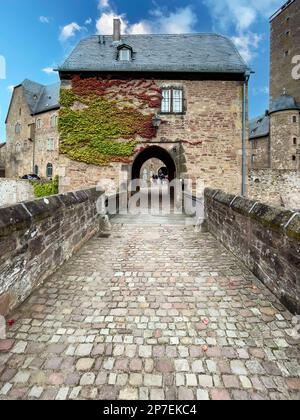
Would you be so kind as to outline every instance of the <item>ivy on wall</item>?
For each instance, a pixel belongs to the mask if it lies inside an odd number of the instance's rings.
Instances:
[[[59,190],[59,179],[57,175],[54,179],[48,182],[35,181],[31,181],[32,187],[33,185],[34,194],[36,198],[40,198],[58,194]]]
[[[156,130],[152,124],[152,120],[161,102],[161,90],[154,81],[138,80],[121,80],[90,78],[84,80],[77,76],[72,79],[71,89],[62,89],[60,98],[61,108],[59,118],[60,146],[60,153],[67,155],[70,159],[91,164],[106,165],[112,162],[126,162],[134,153],[139,137],[143,139],[150,139],[156,136]]]

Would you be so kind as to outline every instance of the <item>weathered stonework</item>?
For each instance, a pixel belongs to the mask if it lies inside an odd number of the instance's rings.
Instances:
[[[98,231],[99,226],[98,215],[96,209],[96,202],[102,192],[92,189],[54,196],[9,207],[0,208],[0,302],[9,302],[9,308],[5,308],[3,303],[4,312],[13,309],[27,298],[35,288],[42,284],[44,280],[51,275],[67,260],[89,239]]]
[[[53,164],[53,176],[57,175],[59,138],[57,128],[51,126],[51,117],[58,114],[57,110],[53,110],[36,115],[32,115],[26,100],[24,90],[22,85],[15,88],[11,102],[6,123],[6,152],[5,161],[6,177],[15,178],[34,173],[35,166],[38,166],[38,173],[40,177],[47,178],[46,168],[48,163]],[[53,150],[48,150],[49,146],[48,140],[53,140]],[[20,123],[20,132],[16,132],[16,125]]]
[[[205,203],[208,226],[211,233],[216,237],[246,265],[274,294],[290,311],[300,314],[300,215],[284,209],[271,207],[264,204],[258,203],[254,206],[255,202],[211,189],[205,189]]]
[[[300,29],[299,25],[300,19],[300,4],[299,0],[294,0],[280,13],[275,16],[271,21],[271,63],[270,86],[270,101],[275,100],[280,94],[281,96],[284,88],[291,95],[295,97],[297,102],[300,102],[300,85],[299,80],[295,80],[292,76],[292,71],[295,66],[292,62],[292,58],[297,55],[300,55]]]
[[[300,172],[295,170],[252,169],[249,173],[249,190],[248,194],[249,198],[275,206],[281,206],[291,210],[300,210]]]
[[[256,139],[250,140],[249,167],[251,169],[256,169],[269,168],[271,163],[270,162],[270,140],[269,135],[265,137],[258,138]]]
[[[77,188],[85,182],[89,185],[95,185],[103,178],[108,178],[119,183],[121,170],[126,171],[130,180],[131,174],[131,166],[141,149],[154,145],[158,145],[169,152],[172,156],[176,164],[176,174],[178,178],[187,176],[195,179],[202,178],[206,185],[239,194],[241,187],[242,108],[242,81],[206,80],[157,80],[159,87],[170,86],[181,86],[184,90],[186,110],[183,115],[161,115],[162,123],[157,132],[157,136],[151,140],[139,139],[135,154],[129,159],[127,164],[113,163],[105,167],[84,164],[70,160],[64,156],[60,156],[61,191],[72,190]],[[62,79],[62,85],[65,89],[70,87],[70,82]]]
[[[35,198],[34,194],[33,187],[29,181],[25,180],[15,180],[4,178],[0,178],[0,207],[15,204],[23,201],[27,201],[32,200]]]
[[[300,154],[297,153],[298,149],[300,150],[300,112],[296,110],[285,111],[272,113],[270,117],[270,136],[271,140],[270,145],[270,153],[271,169],[289,169],[293,170],[300,169]],[[296,120],[294,123],[294,117]]]

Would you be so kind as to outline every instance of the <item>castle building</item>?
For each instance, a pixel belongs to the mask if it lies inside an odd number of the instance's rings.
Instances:
[[[60,84],[56,84],[49,86],[44,86],[29,80],[24,80],[24,82],[14,88],[11,101],[6,120],[5,175],[9,178],[23,177],[24,175],[35,174],[44,178],[52,178],[57,172],[59,153],[59,139],[57,123],[58,121],[59,99]]]
[[[261,169],[265,168],[295,170],[300,169],[300,80],[296,80],[293,76],[293,70],[295,66],[293,58],[300,55],[300,0],[289,0],[270,18],[271,31],[270,48],[270,109],[263,115],[249,121],[249,136],[251,147],[250,160],[252,169]]]
[[[14,90],[7,120],[7,148],[6,165],[8,177],[22,176],[33,171],[44,177],[60,174],[60,191],[66,191],[94,185],[104,178],[119,182],[123,176],[132,179],[141,177],[141,170],[148,160],[159,159],[167,170],[169,179],[190,177],[196,179],[201,178],[205,185],[236,193],[246,188],[245,166],[242,162],[242,156],[246,157],[248,142],[243,142],[247,128],[247,87],[250,71],[230,39],[216,34],[156,35],[122,35],[121,22],[115,19],[113,35],[90,37],[82,40],[58,70],[61,82],[60,98],[58,85],[47,87],[26,80]]]

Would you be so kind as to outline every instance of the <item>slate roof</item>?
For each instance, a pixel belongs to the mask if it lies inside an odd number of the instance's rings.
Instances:
[[[295,98],[289,95],[285,94],[284,94],[280,96],[271,104],[270,112],[276,112],[286,110],[295,110],[299,109],[300,111],[300,104],[297,104]]]
[[[249,139],[251,140],[262,137],[268,136],[270,131],[270,119],[269,115],[263,115],[261,116],[253,119],[249,121]]]
[[[55,84],[47,86],[42,85],[27,79],[25,79],[21,85],[23,87],[26,101],[30,109],[32,115],[38,114],[40,113],[59,108],[60,83]]]
[[[182,72],[205,73],[233,73],[242,74],[250,70],[231,40],[223,36],[215,34],[183,34],[179,35],[123,35],[120,42],[113,42],[113,36],[94,36],[81,40],[74,50],[58,70],[62,71],[98,71],[121,72],[125,71],[136,72]],[[131,47],[133,51],[133,60],[128,62],[121,62],[117,60],[117,48],[124,44]]]

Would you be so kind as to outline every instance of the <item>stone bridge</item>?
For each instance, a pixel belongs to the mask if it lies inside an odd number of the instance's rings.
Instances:
[[[127,217],[112,219],[111,232],[100,232],[96,201],[102,193],[92,189],[47,198],[0,209],[0,313],[7,317],[6,339],[0,340],[0,399],[49,399],[194,400],[300,399],[299,324],[294,314],[299,313],[300,251],[300,215],[212,190],[206,190],[205,199],[207,232],[195,228],[179,217],[168,218],[148,217],[137,219]]]

